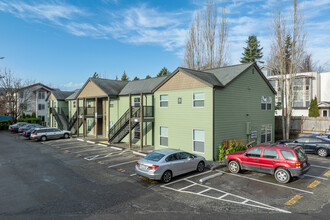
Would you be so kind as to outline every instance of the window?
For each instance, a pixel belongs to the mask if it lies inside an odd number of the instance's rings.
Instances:
[[[45,108],[45,104],[38,104],[38,110],[44,110]]]
[[[134,129],[134,139],[140,139],[140,124],[137,124],[135,128]]]
[[[271,104],[272,106],[272,98],[269,96],[262,96],[261,99],[261,109],[264,110],[270,110],[272,109]]]
[[[162,159],[165,155],[160,153],[154,152],[153,152],[149,154],[145,157],[145,159],[157,162]]]
[[[110,121],[110,129],[113,127],[114,123],[113,121]]]
[[[284,150],[280,150],[281,153],[284,158],[284,159],[288,160],[292,160],[295,161],[296,159],[292,151]]]
[[[270,84],[272,85],[275,90],[276,90],[276,82],[278,81],[274,80],[269,80]]]
[[[184,159],[193,158],[192,155],[186,152],[180,152],[179,154],[178,152],[179,159],[183,160]]]
[[[174,161],[178,160],[178,154],[174,153],[176,154],[173,154],[169,156],[165,159],[167,163],[168,162]]]
[[[244,155],[246,156],[251,157],[260,157],[262,150],[262,148],[254,148],[252,149],[248,152]]]
[[[76,108],[76,101],[73,101],[73,108]]]
[[[193,93],[193,107],[204,107],[205,94],[202,92],[198,93]]]
[[[87,100],[87,107],[92,107],[92,101],[91,100]]]
[[[272,125],[270,124],[268,125],[262,125],[261,128],[261,143],[267,143],[272,141]]]
[[[168,107],[168,95],[160,95],[160,107],[165,107],[163,108]]]
[[[263,154],[263,158],[276,159],[278,159],[278,155],[276,150],[274,149],[265,149]]]
[[[323,118],[324,117],[328,117],[328,111],[327,110],[323,110],[322,113]]]
[[[305,106],[308,107],[310,106],[310,83],[311,79],[310,78],[306,78],[308,79],[305,79]]]
[[[320,143],[324,142],[321,140],[323,139],[316,138],[309,138],[309,142]]]
[[[114,100],[112,99],[110,99],[110,105],[109,103],[110,108],[113,108],[114,106]]]
[[[45,99],[45,93],[43,91],[39,91],[38,94],[38,99]]]
[[[168,127],[160,127],[160,145],[163,146],[168,146]]]
[[[204,153],[205,136],[205,131],[203,130],[195,130],[194,128],[193,133],[193,151],[198,152]]]
[[[305,143],[309,142],[309,139],[307,138],[298,138],[296,141],[300,143]]]
[[[134,107],[140,107],[140,98],[138,97],[136,98],[134,98]]]
[[[93,127],[92,123],[92,119],[87,119],[87,132],[90,132],[92,129],[92,125]]]

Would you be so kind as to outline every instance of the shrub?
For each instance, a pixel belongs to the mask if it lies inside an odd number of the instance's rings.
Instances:
[[[11,120],[2,120],[4,121],[0,121],[0,130],[4,130],[8,129],[9,125],[11,125]]]
[[[309,117],[317,117],[321,116],[319,115],[318,104],[316,96],[315,98],[311,100],[310,104],[309,113]]]
[[[27,118],[21,118],[16,121],[19,122],[24,122],[36,124],[40,124],[41,126],[42,122],[40,118],[25,117]]]
[[[32,114],[32,118],[36,118],[36,113],[34,111]]]
[[[24,112],[23,112],[21,116],[21,118],[26,118],[26,116]]]
[[[226,149],[224,145],[219,145],[219,159],[220,161],[224,161],[226,155],[232,153],[239,151],[245,150],[245,145],[242,143],[241,143],[234,141],[229,141],[229,147],[227,148]]]

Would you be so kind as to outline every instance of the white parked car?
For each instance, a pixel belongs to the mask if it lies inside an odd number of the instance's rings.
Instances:
[[[60,130],[56,128],[42,128],[37,130],[36,130],[31,133],[30,139],[41,140],[41,141],[45,141],[49,139],[70,138],[71,132],[72,131]]]

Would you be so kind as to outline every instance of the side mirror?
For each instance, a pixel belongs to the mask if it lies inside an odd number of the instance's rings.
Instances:
[[[298,143],[299,142],[295,140],[294,143]]]

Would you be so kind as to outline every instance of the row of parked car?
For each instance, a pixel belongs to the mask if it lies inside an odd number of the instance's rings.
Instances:
[[[245,150],[226,155],[225,162],[230,172],[237,173],[247,170],[257,172],[273,175],[279,183],[288,183],[293,177],[297,177],[303,175],[308,172],[311,166],[306,153],[316,154],[322,157],[330,156],[330,139],[323,136],[310,136],[300,137],[295,140],[280,140],[273,144],[261,144]],[[165,183],[170,182],[173,177],[195,170],[202,172],[207,162],[204,157],[179,150],[169,149],[161,149],[153,152],[138,161],[135,166],[136,174],[142,176],[155,180],[161,180]]]
[[[9,130],[12,132],[18,133],[29,139],[31,139],[45,141],[49,139],[69,138],[71,135],[71,131],[61,130],[56,128],[46,127],[42,126],[38,124],[32,124],[25,122],[19,122],[17,123],[9,126]]]

